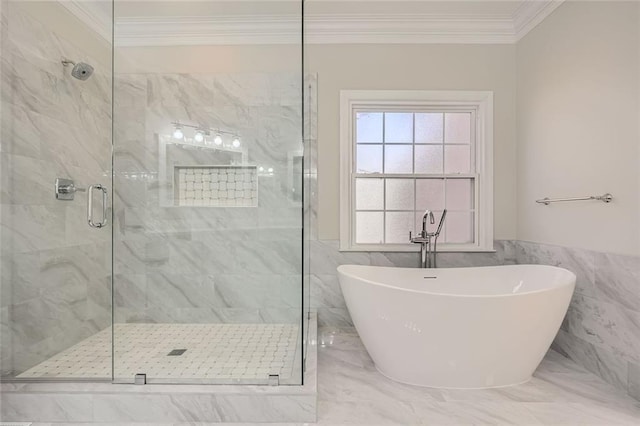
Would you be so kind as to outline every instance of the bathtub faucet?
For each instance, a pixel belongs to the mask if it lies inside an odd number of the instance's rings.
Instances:
[[[431,233],[427,231],[427,220],[431,224],[435,224],[435,219],[432,211],[426,210],[422,219],[422,229],[418,237],[413,237],[411,231],[409,236],[410,242],[421,245],[421,268],[436,268],[436,256],[437,240],[439,236],[448,210],[444,209],[437,230]],[[432,241],[433,243],[433,251],[432,248]]]

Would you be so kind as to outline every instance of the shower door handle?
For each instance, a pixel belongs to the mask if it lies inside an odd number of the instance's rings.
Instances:
[[[94,185],[89,185],[87,193],[87,220],[90,227],[97,228],[101,228],[107,225],[107,217],[108,195],[107,189],[103,185],[98,184]],[[93,219],[93,190],[98,188],[102,193],[102,220],[96,223]]]

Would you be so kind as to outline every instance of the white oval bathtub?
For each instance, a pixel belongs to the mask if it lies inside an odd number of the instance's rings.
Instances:
[[[576,276],[570,271],[557,267],[537,265],[516,265],[470,268],[428,269],[343,265],[338,268],[339,280],[347,306],[359,335],[379,371],[387,377],[403,383],[440,388],[484,388],[514,385],[528,381],[549,348],[566,313],[574,289]]]

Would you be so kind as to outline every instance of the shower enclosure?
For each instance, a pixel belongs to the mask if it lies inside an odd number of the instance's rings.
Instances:
[[[104,19],[84,20],[76,2],[3,1],[1,5],[1,194],[0,227],[1,370],[3,380],[101,380],[125,383],[302,384],[308,309],[308,261],[304,250],[309,231],[308,184],[308,137],[304,134],[314,81],[302,73],[302,2],[128,2],[86,2],[92,13]],[[268,31],[277,20],[286,28],[270,38]]]

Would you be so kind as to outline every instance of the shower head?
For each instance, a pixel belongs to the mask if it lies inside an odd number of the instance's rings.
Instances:
[[[62,63],[64,66],[73,65],[73,68],[71,72],[71,75],[76,78],[83,81],[88,79],[93,73],[94,69],[91,65],[87,64],[88,63],[80,62],[76,63],[70,60],[66,59],[62,59]]]

